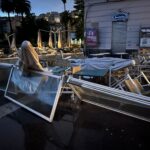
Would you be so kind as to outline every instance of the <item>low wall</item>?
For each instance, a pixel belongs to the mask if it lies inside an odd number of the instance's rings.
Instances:
[[[47,61],[49,66],[67,66],[69,65],[69,61],[62,59],[61,55],[60,54],[54,55],[50,55],[50,54],[48,55],[43,55],[39,56],[40,58],[41,59]],[[15,64],[18,59],[18,57],[12,57],[10,58],[0,58],[0,62],[5,63]],[[84,58],[83,54],[81,53],[64,53],[64,58],[68,56],[72,56],[70,57],[76,59],[80,58]]]

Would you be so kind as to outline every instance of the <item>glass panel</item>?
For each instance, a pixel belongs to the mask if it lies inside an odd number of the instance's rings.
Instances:
[[[7,88],[6,87],[8,80],[9,76],[12,66],[13,65],[9,64],[0,63],[0,90],[4,90],[3,91]]]
[[[8,87],[5,94],[7,98],[13,101],[40,116],[44,118],[46,117],[46,120],[49,120],[53,112],[52,113],[54,104],[56,108],[58,99],[61,87],[62,81],[60,77],[61,76],[47,75],[49,74],[43,75],[43,73],[31,72],[27,74],[22,74],[22,73],[19,69],[15,68],[14,68],[11,75],[9,82]]]
[[[149,97],[139,95],[127,92],[115,89],[110,88],[110,87],[106,87],[106,88],[108,91],[108,93],[106,92],[104,88],[101,88],[105,86],[103,86],[92,83],[87,84],[89,83],[87,81],[84,81],[76,79],[74,80],[70,79],[68,82],[74,91],[79,97],[80,99],[84,101],[95,105],[101,107],[111,110],[121,113],[137,118],[150,122],[150,101]],[[118,91],[122,92],[122,94],[120,94],[120,96]],[[111,91],[110,89],[111,89],[113,90]],[[99,85],[99,89],[98,87]]]

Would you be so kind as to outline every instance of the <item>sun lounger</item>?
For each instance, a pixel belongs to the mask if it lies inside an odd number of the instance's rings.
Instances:
[[[72,57],[70,56],[64,57],[64,54],[62,50],[60,50],[61,58],[65,60],[68,60]]]
[[[130,75],[129,74],[127,75],[128,79],[125,80],[125,84],[129,90],[130,91],[134,93],[136,93],[146,95],[150,95],[150,82],[146,76],[142,71],[141,74],[137,77],[132,79]],[[142,80],[143,79],[146,79],[144,80],[148,83],[143,85],[142,85],[139,80],[139,76],[140,77],[143,76]],[[148,88],[147,89],[145,88],[147,85]]]

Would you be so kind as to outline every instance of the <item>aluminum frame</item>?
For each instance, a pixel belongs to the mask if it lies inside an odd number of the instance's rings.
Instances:
[[[29,107],[24,104],[21,104],[23,103],[17,101],[13,98],[7,95],[7,92],[9,85],[12,74],[15,67],[14,66],[11,70],[7,85],[4,95],[4,97],[5,97],[16,104],[35,114],[40,117],[51,123],[53,120],[56,109],[58,102],[60,96],[63,83],[63,76],[59,76],[53,75],[47,72],[45,72],[31,71],[31,72],[40,74],[41,75],[45,75],[50,76],[61,80],[60,81],[59,83],[57,92],[55,98],[50,114],[50,116],[48,117],[37,111]]]
[[[142,120],[149,122],[150,122],[150,117],[148,118],[144,116],[135,114],[134,112],[130,112],[126,110],[127,111],[111,106],[112,105],[107,105],[107,103],[97,102],[91,100],[87,98],[85,100],[82,96],[74,86],[80,87],[81,89],[84,88],[92,91],[97,92],[101,95],[99,96],[105,96],[101,98],[104,98],[105,100],[107,97],[110,102],[118,102],[121,104],[128,104],[132,106],[135,106],[144,108],[149,110],[150,108],[150,97],[145,96],[133,93],[120,90],[105,86],[97,84],[82,80],[71,77],[69,77],[67,81],[69,85],[76,94],[80,100],[91,104],[100,107],[113,111],[129,116]]]

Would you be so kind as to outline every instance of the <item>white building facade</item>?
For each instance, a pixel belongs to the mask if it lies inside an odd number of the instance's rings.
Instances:
[[[87,39],[86,48],[92,53],[96,51],[100,52],[103,51],[109,51],[113,53],[120,52],[138,51],[139,49],[142,45],[142,42],[140,45],[141,35],[141,31],[143,28],[146,32],[150,32],[150,0],[84,0],[85,6],[85,27],[86,39],[89,35],[89,39]],[[93,32],[92,39],[91,39],[90,35],[92,30]],[[149,33],[148,34],[146,33],[146,36],[150,39]],[[150,44],[147,43],[146,47],[150,47]],[[149,41],[145,41],[145,42],[149,42],[150,43]],[[92,42],[89,40],[93,40]]]

